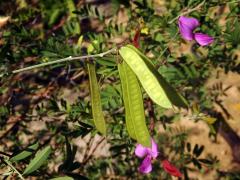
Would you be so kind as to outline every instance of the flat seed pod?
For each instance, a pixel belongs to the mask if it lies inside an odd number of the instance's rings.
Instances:
[[[64,176],[62,177],[58,177],[50,179],[51,180],[74,180],[74,178],[68,176]]]
[[[98,85],[95,68],[95,65],[93,64],[88,63],[87,65],[89,77],[90,89],[91,102],[93,119],[97,130],[103,134],[105,135],[106,133],[106,126],[102,109],[100,94],[100,89]]]
[[[123,59],[135,73],[142,85],[145,90],[151,99],[157,104],[165,108],[172,108],[173,106],[174,105],[178,107],[187,107],[186,101],[185,101],[183,97],[178,94],[175,90],[159,73],[154,67],[150,60],[138,50],[138,49],[131,45],[129,45],[122,47],[119,51],[119,52]]]
[[[126,127],[130,137],[136,140],[137,140],[133,124],[130,112],[129,109],[130,111],[129,102],[128,104],[129,99],[128,94],[126,90],[128,86],[127,87],[127,82],[125,73],[125,69],[126,63],[123,62],[122,64],[118,64],[118,71],[120,76],[122,89],[123,98],[125,110],[125,115]]]
[[[123,63],[118,65],[118,68],[121,80],[123,96],[125,111],[126,124],[129,135],[134,139],[135,139],[141,144],[144,146],[150,147],[151,145],[151,138],[148,130],[146,124],[145,116],[144,111],[142,94],[140,86],[136,76],[132,70],[130,68],[124,61]]]
[[[178,106],[176,107],[188,108],[188,104],[185,98],[178,93],[163,77],[156,69],[150,59],[147,57],[138,49],[131,45],[127,45],[127,47],[131,48],[140,55],[140,57],[144,60],[148,67],[157,78],[159,83],[163,89],[169,99],[173,105]]]

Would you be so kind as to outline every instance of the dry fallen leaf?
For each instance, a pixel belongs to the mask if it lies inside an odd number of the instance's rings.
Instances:
[[[0,28],[1,28],[6,25],[7,22],[10,18],[10,16],[5,16],[7,17],[0,17]]]

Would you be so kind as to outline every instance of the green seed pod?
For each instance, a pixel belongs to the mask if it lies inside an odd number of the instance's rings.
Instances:
[[[87,66],[89,77],[90,88],[91,104],[92,108],[92,112],[94,123],[98,131],[105,135],[106,133],[106,126],[102,109],[100,94],[100,89],[98,85],[95,68],[95,64],[92,64],[88,63]]]
[[[172,108],[173,106],[174,105],[178,107],[182,107],[186,108],[187,104],[184,98],[176,92],[176,91],[159,73],[154,67],[150,60],[137,49],[133,46],[132,45],[129,45],[122,47],[119,51],[120,54],[125,62],[126,62],[136,75],[146,92],[153,101],[157,104],[165,108]]]
[[[151,145],[151,138],[148,130],[146,124],[145,116],[144,111],[142,94],[140,86],[136,76],[134,73],[124,61],[123,63],[118,65],[118,68],[120,76],[122,87],[123,96],[125,111],[126,126],[129,134],[132,138],[137,140],[138,142],[144,146],[146,146],[150,147]]]
[[[129,111],[130,110],[129,103],[128,104],[129,99],[127,91],[126,92],[127,86],[127,81],[125,75],[125,70],[124,66],[126,66],[126,65],[127,64],[123,62],[125,65],[121,64],[118,64],[118,69],[121,81],[122,91],[123,98],[125,110],[125,115],[126,127],[130,137],[131,137],[136,140],[137,139],[136,136],[135,131],[134,129],[132,120],[131,115]]]

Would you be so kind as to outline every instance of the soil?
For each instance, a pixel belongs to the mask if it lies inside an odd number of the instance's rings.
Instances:
[[[229,144],[227,140],[219,133],[217,133],[216,141],[213,141],[209,136],[209,128],[207,124],[203,121],[194,122],[194,121],[184,118],[174,124],[173,127],[183,128],[190,133],[187,141],[193,145],[195,144],[202,145],[205,147],[201,158],[204,158],[211,154],[211,155],[216,156],[219,161],[218,167],[219,171],[226,172],[233,172],[240,171],[240,164],[235,161],[232,155],[232,148]],[[230,72],[226,74],[222,70],[218,70],[213,74],[206,84],[206,86],[210,89],[218,84],[222,84],[222,89],[227,88],[226,95],[221,97],[222,104],[229,113],[230,117],[224,117],[227,123],[238,136],[240,136],[240,82],[240,75],[236,73]],[[200,179],[208,180],[216,179],[216,171],[214,172],[208,169],[203,167],[204,171],[198,173],[195,171],[189,174],[191,179]],[[215,103],[214,107],[216,111],[220,112],[225,116],[226,116],[220,107]],[[239,151],[239,147],[237,150]]]

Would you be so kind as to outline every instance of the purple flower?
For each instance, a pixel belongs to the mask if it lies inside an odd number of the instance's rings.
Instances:
[[[157,145],[152,138],[151,141],[152,146],[151,148],[145,147],[140,144],[138,144],[135,150],[135,155],[141,158],[145,157],[144,158],[144,159],[141,164],[139,168],[139,170],[140,172],[145,174],[151,172],[152,170],[152,166],[151,162],[153,158],[154,159],[157,158],[158,154],[158,149]]]
[[[214,41],[213,37],[210,36],[206,34],[200,33],[194,33],[194,31],[200,24],[198,20],[194,18],[184,17],[185,16],[180,16],[178,20],[178,24],[180,31],[181,36],[186,40],[196,40],[198,44],[202,45],[200,46],[205,46],[210,44]]]
[[[180,16],[178,25],[179,25],[180,32],[183,38],[187,40],[193,40],[194,38],[194,32],[193,34],[194,29],[196,29],[200,24],[198,20],[194,18],[190,18],[182,16]]]
[[[151,148],[145,147],[140,144],[137,145],[135,151],[135,155],[141,158],[145,158],[144,159],[138,169],[140,172],[146,174],[151,172],[152,170],[152,165],[151,163],[152,159],[156,159],[157,158],[159,153],[158,151],[158,147],[156,143],[152,138],[151,141]],[[180,171],[166,159],[163,159],[162,162],[163,169],[168,173],[173,176],[177,177],[181,177],[182,175]]]
[[[194,34],[194,38],[201,46],[205,46],[212,43],[214,40],[214,38],[206,34],[200,33],[196,33]]]

